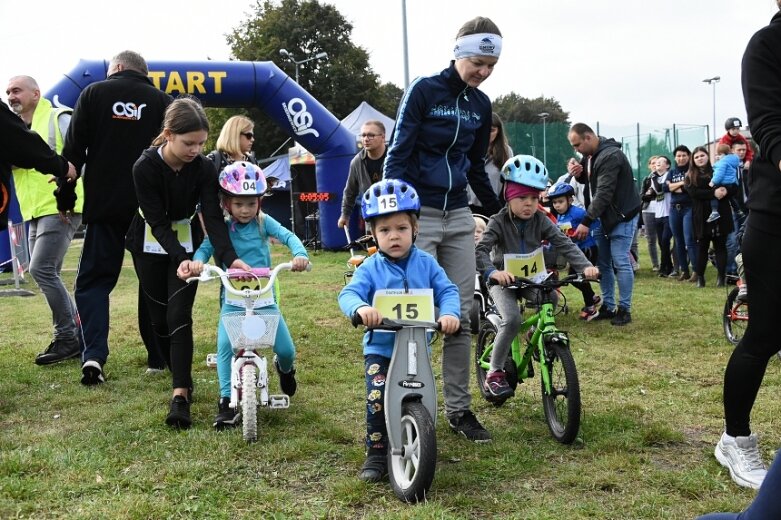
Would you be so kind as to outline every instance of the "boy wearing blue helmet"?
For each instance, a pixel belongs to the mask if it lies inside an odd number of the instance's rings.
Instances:
[[[536,158],[526,155],[518,155],[506,161],[501,173],[505,182],[504,193],[507,205],[490,219],[482,239],[476,248],[476,258],[477,268],[486,280],[491,279],[497,284],[488,288],[501,316],[501,323],[495,340],[490,362],[491,367],[486,377],[485,388],[498,403],[514,395],[514,391],[508,384],[503,369],[513,338],[519,333],[522,323],[522,317],[517,304],[519,298],[536,302],[538,290],[507,291],[502,288],[511,284],[516,276],[530,278],[546,275],[541,242],[546,239],[570,264],[573,269],[589,278],[596,278],[599,272],[572,241],[538,208],[539,193],[547,188],[548,175],[544,165]]]
[[[558,226],[580,249],[589,261],[596,262],[597,256],[597,243],[591,234],[580,240],[574,238],[574,231],[581,222],[586,214],[585,209],[572,205],[574,190],[573,186],[567,183],[560,183],[551,187],[548,191],[548,195]],[[588,282],[572,284],[582,293],[584,300],[584,305],[580,313],[580,319],[590,321],[599,315],[597,308],[602,299],[596,295]],[[600,226],[598,218],[591,226],[592,231]],[[574,269],[570,266],[569,273],[574,274]]]
[[[372,185],[361,199],[362,215],[376,241],[379,253],[368,257],[355,272],[350,282],[341,292],[338,299],[341,310],[351,319],[357,313],[366,327],[379,326],[383,317],[383,310],[392,307],[401,292],[404,296],[415,295],[417,302],[425,302],[420,308],[439,308],[439,321],[443,334],[455,334],[460,326],[460,299],[457,286],[448,279],[444,271],[432,256],[413,245],[418,229],[417,219],[420,209],[420,199],[412,186],[401,180],[387,179]],[[362,480],[372,482],[380,481],[387,473],[387,436],[384,407],[385,381],[394,345],[395,333],[377,330],[367,332],[363,339],[363,347],[367,400],[367,433],[366,437],[367,457],[358,477]],[[422,316],[403,315],[407,319],[427,319]]]

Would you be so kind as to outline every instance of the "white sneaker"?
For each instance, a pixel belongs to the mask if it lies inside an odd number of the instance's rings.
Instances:
[[[729,469],[732,480],[740,486],[759,489],[766,475],[767,471],[758,449],[758,438],[756,434],[734,437],[728,436],[725,431],[721,437],[715,449],[714,455],[720,464]]]

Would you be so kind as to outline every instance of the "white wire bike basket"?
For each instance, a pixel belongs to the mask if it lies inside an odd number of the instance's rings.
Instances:
[[[280,316],[277,310],[255,309],[251,315],[247,316],[244,311],[230,312],[223,315],[221,319],[228,335],[234,354],[241,350],[252,350],[273,347]]]

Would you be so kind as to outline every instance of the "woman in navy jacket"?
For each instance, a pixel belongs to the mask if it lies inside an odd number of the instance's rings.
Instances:
[[[492,72],[501,52],[501,32],[489,18],[477,17],[464,25],[457,34],[453,60],[448,68],[436,75],[418,78],[409,86],[399,106],[396,124],[385,164],[384,177],[404,180],[415,186],[422,203],[417,246],[435,257],[450,279],[459,287],[463,331],[471,330],[468,322],[473,294],[475,269],[474,240],[474,220],[468,207],[467,184],[473,189],[489,217],[501,208],[484,169],[484,158],[487,152],[492,121],[492,113],[490,99],[477,88]],[[469,390],[470,353],[471,339],[468,334],[446,336],[443,354],[443,371],[445,407],[451,428],[473,442],[487,442],[491,437],[470,411],[471,397]]]

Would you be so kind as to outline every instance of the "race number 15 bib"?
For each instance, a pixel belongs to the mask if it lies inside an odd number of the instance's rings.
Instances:
[[[433,289],[411,289],[407,292],[403,289],[385,289],[376,291],[372,304],[383,316],[390,319],[435,322]]]
[[[179,242],[184,249],[189,253],[193,252],[193,242],[189,218],[172,222],[172,229],[176,235]],[[145,224],[144,252],[148,253],[165,255],[167,253],[154,236],[148,223]]]
[[[543,248],[541,247],[531,253],[525,254],[504,254],[505,269],[515,276],[529,279],[535,282],[542,282],[547,276],[547,272],[544,260],[543,252]]]

